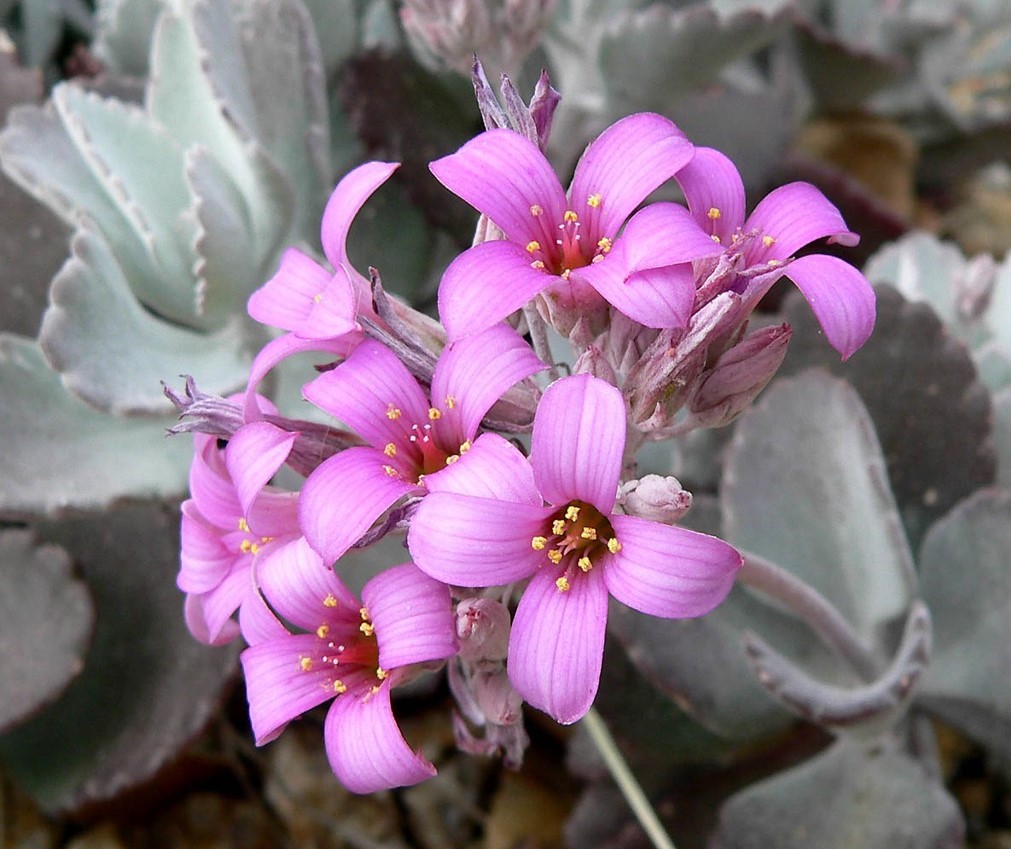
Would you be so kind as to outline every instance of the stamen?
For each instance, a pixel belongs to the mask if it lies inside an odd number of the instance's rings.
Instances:
[[[536,217],[540,216],[543,212],[542,207],[538,204],[534,204],[529,207],[529,211],[532,216]]]
[[[584,527],[581,532],[581,538],[587,540],[597,540],[597,532],[595,528],[591,527]]]
[[[587,202],[588,205],[593,208],[599,208],[601,204],[602,198],[599,193],[594,193],[588,197]]]
[[[370,621],[370,615],[367,607],[362,606],[359,611],[360,617],[363,621]]]
[[[318,293],[313,296],[313,301],[318,304],[322,302],[323,298],[323,294],[322,293]]]
[[[252,546],[251,540],[245,539],[240,544],[240,551],[243,553],[250,553]]]
[[[299,660],[299,666],[303,672],[309,672],[312,667],[312,659],[307,656],[301,656]]]
[[[384,465],[383,469],[386,475],[390,477],[398,477],[399,475],[396,469],[392,466],[388,465]]]
[[[716,243],[718,244],[722,244],[721,237],[715,234],[712,234],[710,238]]]
[[[607,237],[603,237],[597,241],[597,246],[599,250],[604,253],[608,253],[611,249],[613,245],[613,241]]]
[[[542,271],[546,267],[544,262],[540,260],[537,260],[531,263],[531,267]]]
[[[388,419],[393,420],[399,419],[403,412],[393,404],[391,402],[388,406],[386,413]]]
[[[433,421],[439,420],[442,416],[442,411],[435,407],[430,407],[428,411],[428,418]]]
[[[541,249],[541,246],[539,242],[535,240],[531,240],[526,246],[526,250],[530,253],[533,253]]]
[[[446,456],[445,463],[447,466],[459,461],[460,457],[456,454]]]
[[[328,635],[330,631],[330,626],[325,623],[319,626],[316,631],[317,636],[321,639],[325,639]]]
[[[767,266],[771,268],[775,268],[783,265],[783,262],[779,260],[773,259],[767,262]]]
[[[579,567],[584,573],[589,571],[592,567],[592,563],[589,557],[584,555],[576,562]]]
[[[547,540],[546,537],[540,536],[534,536],[531,541],[531,546],[533,550],[542,550],[545,548]]]
[[[372,636],[374,633],[374,625],[369,622],[364,622],[360,625],[359,630],[366,636]]]
[[[388,457],[393,458],[397,453],[397,448],[395,443],[391,442],[386,444],[384,448],[384,454]]]
[[[561,273],[561,275],[560,275],[563,279],[568,280],[571,273],[571,269],[567,268],[565,268]]]
[[[328,608],[333,608],[337,606],[338,602],[334,595],[331,593],[326,596],[323,600],[323,605]]]
[[[552,529],[552,533],[558,535],[564,534],[567,528],[567,525],[565,521],[560,519],[553,520]]]
[[[567,210],[563,216],[563,221],[566,223],[574,223],[578,221],[578,216],[576,212],[572,210]]]
[[[386,679],[388,675],[387,671],[386,671],[381,667],[376,667],[376,677],[381,681]]]
[[[565,514],[565,518],[571,521],[577,521],[579,516],[580,508],[574,505],[569,505],[566,510]]]
[[[246,519],[241,517],[240,517],[238,521],[238,526],[239,530],[246,533],[250,533],[250,528]]]
[[[557,549],[553,549],[548,552],[548,557],[551,562],[557,565],[561,562],[563,556],[561,550]]]
[[[456,400],[454,396],[450,395],[445,398],[445,404],[449,410],[453,410],[456,405]]]
[[[615,554],[620,551],[622,547],[617,538],[610,538],[606,544],[607,548],[610,553]]]
[[[707,212],[707,216],[712,220],[716,220],[721,218],[722,214],[721,210],[715,207],[711,207]]]
[[[763,245],[766,247],[770,247],[776,242],[775,238],[769,235],[765,235],[762,239]]]
[[[471,449],[472,445],[470,441],[467,440],[460,444],[459,453],[463,454],[467,452]]]
[[[555,584],[559,592],[565,592],[570,591],[571,587],[567,578],[563,575],[556,580]]]
[[[335,679],[333,683],[333,691],[339,695],[347,692],[347,687],[341,680]]]

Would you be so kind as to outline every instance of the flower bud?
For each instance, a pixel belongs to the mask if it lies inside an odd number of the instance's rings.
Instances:
[[[456,613],[456,629],[460,644],[459,658],[468,663],[499,662],[504,661],[507,655],[511,620],[508,609],[502,603],[490,598],[467,598],[458,603]]]
[[[675,477],[650,474],[640,479],[623,483],[619,490],[619,501],[627,514],[667,524],[673,524],[691,508],[692,496]]]
[[[793,331],[787,323],[758,330],[724,353],[702,379],[688,405],[691,419],[696,427],[721,427],[729,423],[747,407],[774,376],[783,361]]]
[[[603,380],[613,385],[617,385],[618,381],[614,370],[599,347],[591,345],[579,356],[572,368],[572,374],[582,374],[586,373]]]
[[[492,672],[479,672],[470,680],[470,687],[477,703],[489,724],[506,726],[514,725],[521,720],[523,700],[510,681],[504,667]]]

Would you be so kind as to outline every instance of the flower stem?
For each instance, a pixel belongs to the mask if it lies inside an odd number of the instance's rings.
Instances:
[[[754,553],[742,551],[744,565],[737,574],[741,582],[784,605],[815,632],[825,645],[846,661],[865,682],[875,680],[882,670],[882,664],[839,611],[820,593],[788,571]]]
[[[620,752],[606,725],[595,708],[591,707],[582,722],[615,781],[650,841],[656,849],[676,849],[675,845],[664,829],[656,813]]]
[[[553,359],[548,338],[547,326],[532,302],[523,307],[522,311],[532,343],[533,350],[541,360],[549,366],[549,378],[556,381],[559,376],[557,367]]]

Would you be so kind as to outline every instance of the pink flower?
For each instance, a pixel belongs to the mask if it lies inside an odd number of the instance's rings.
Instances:
[[[451,340],[496,324],[546,289],[546,297],[570,307],[600,299],[593,291],[636,320],[648,319],[658,328],[674,322],[679,303],[663,304],[670,285],[658,285],[646,272],[654,267],[671,266],[714,253],[713,245],[700,237],[684,207],[668,203],[651,206],[632,217],[621,237],[618,232],[645,197],[690,161],[694,148],[673,123],[658,115],[643,112],[615,123],[590,144],[577,165],[568,196],[538,146],[510,130],[491,130],[466,143],[458,152],[431,163],[431,171],[448,188],[490,218],[504,232],[505,240],[485,242],[466,251],[451,263],[440,284],[439,312]],[[661,313],[641,309],[637,295],[641,287],[653,293]]]
[[[862,346],[872,331],[875,321],[875,295],[867,279],[854,267],[835,257],[817,254],[794,258],[796,252],[819,238],[849,246],[857,244],[859,236],[849,231],[839,212],[816,187],[799,181],[778,188],[765,197],[746,219],[744,187],[736,167],[724,154],[709,148],[697,148],[694,159],[677,174],[695,222],[723,249],[730,275],[715,275],[713,290],[691,294],[705,301],[729,289],[741,295],[743,315],[749,314],[768,290],[783,275],[790,278],[806,298],[832,346],[846,359]]]
[[[625,444],[626,424],[624,401],[616,388],[587,374],[557,380],[544,394],[535,417],[530,462],[502,439],[493,465],[483,456],[470,463],[470,476],[450,482],[456,490],[431,493],[417,508],[407,539],[417,566],[436,579],[459,586],[492,586],[532,578],[519,602],[510,637],[507,670],[518,691],[528,701],[564,723],[576,722],[591,706],[599,682],[609,595],[637,610],[669,619],[705,614],[722,601],[731,588],[742,558],[730,545],[707,535],[614,512]]]
[[[215,437],[195,434],[195,454],[189,477],[191,497],[182,504],[181,567],[176,584],[187,594],[185,610],[188,627],[197,639],[210,644],[229,642],[239,631],[231,617],[244,602],[251,588],[250,570],[255,559],[270,548],[300,535],[297,518],[297,494],[266,486],[288,456],[297,435],[265,422],[247,424],[235,433],[224,450],[218,449]]]
[[[301,631],[291,633],[263,603],[243,609],[243,635],[251,645],[241,655],[254,734],[258,746],[278,737],[288,722],[310,709],[333,698],[324,726],[325,746],[332,770],[351,792],[366,793],[419,782],[436,774],[433,766],[406,744],[393,716],[389,691],[413,675],[413,665],[443,660],[457,653],[457,645],[449,590],[408,563],[384,571],[364,585],[361,604],[302,538],[275,550],[257,565],[257,582],[272,610]]]
[[[435,368],[429,398],[409,371],[392,352],[374,340],[363,341],[343,364],[315,379],[303,389],[306,398],[356,431],[370,445],[350,448],[324,461],[305,481],[300,504],[301,526],[308,540],[327,562],[333,562],[350,548],[389,507],[408,494],[423,494],[466,457],[473,446],[482,418],[511,385],[546,367],[511,328],[502,325],[446,347]]]

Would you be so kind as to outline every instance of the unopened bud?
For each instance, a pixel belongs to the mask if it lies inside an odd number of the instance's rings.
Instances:
[[[458,603],[456,613],[456,629],[460,644],[459,657],[465,662],[477,664],[487,662],[501,662],[507,657],[511,619],[508,609],[502,603],[490,598],[467,598]]]
[[[492,672],[478,673],[471,679],[470,686],[475,699],[487,721],[494,725],[508,726],[516,724],[522,717],[522,698],[512,685],[504,668]]]
[[[591,345],[578,357],[572,368],[572,374],[589,374],[617,386],[618,380],[614,370],[599,347]]]
[[[787,324],[763,328],[753,333],[723,354],[708,373],[702,379],[688,406],[695,427],[721,427],[729,423],[747,407],[772,378],[782,364],[792,333],[791,327]]]
[[[667,524],[673,524],[691,508],[692,496],[675,477],[650,474],[640,479],[623,483],[619,491],[619,501],[627,514]]]

